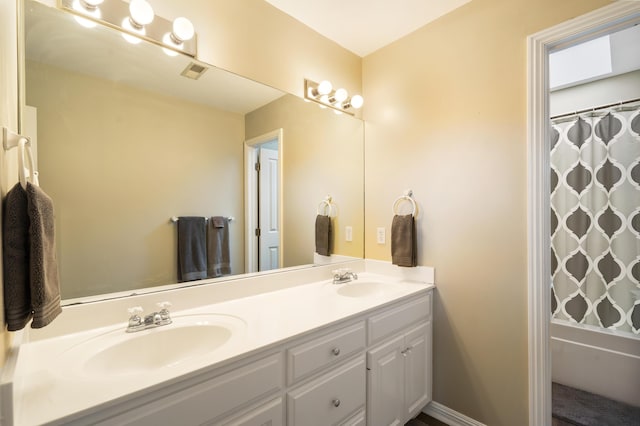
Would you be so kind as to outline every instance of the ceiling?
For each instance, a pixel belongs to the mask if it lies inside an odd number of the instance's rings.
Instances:
[[[272,5],[359,56],[363,57],[399,39],[438,18],[467,3],[472,0],[304,0],[265,0]]]

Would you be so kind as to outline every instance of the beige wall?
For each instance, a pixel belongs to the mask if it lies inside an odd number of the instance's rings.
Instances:
[[[283,214],[284,230],[313,230],[315,218],[319,204],[327,195],[331,195],[337,208],[334,220],[334,253],[347,256],[363,257],[364,223],[363,185],[364,167],[363,159],[364,129],[363,122],[345,114],[338,116],[332,110],[319,108],[317,104],[305,102],[296,96],[288,95],[246,115],[246,135],[248,139],[267,133],[279,127],[283,127],[283,174],[284,178],[283,195],[284,199]],[[312,263],[315,244],[313,232],[292,231],[284,233],[284,267]],[[348,243],[345,239],[345,226],[353,226],[353,241]]]
[[[177,282],[177,226],[169,222],[171,216],[234,216],[237,220],[230,224],[230,247],[233,273],[242,273],[244,268],[243,199],[243,162],[244,116],[232,113],[37,63],[27,62],[27,104],[38,108],[38,156],[41,186],[56,202],[56,226],[58,255],[63,299],[71,298]]]
[[[488,425],[523,425],[528,424],[527,331],[526,138],[526,36],[606,4],[607,0],[530,1],[475,0],[364,59],[363,71],[366,129],[365,159],[366,253],[367,258],[390,259],[390,246],[375,244],[375,227],[391,225],[390,205],[405,188],[412,188],[423,211],[418,221],[419,264],[434,266],[437,274],[434,327],[434,400]]]

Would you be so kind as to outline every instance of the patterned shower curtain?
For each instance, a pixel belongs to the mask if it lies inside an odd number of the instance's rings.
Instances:
[[[573,118],[569,121],[552,121],[551,140],[551,224],[552,318],[640,335],[640,108],[629,111],[608,110]]]

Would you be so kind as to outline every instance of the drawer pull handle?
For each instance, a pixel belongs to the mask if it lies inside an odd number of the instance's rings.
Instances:
[[[333,348],[331,352],[332,352],[333,355],[338,356],[340,353],[340,349],[336,347],[337,348]]]
[[[333,400],[332,403],[334,406],[335,407],[339,407],[341,403],[341,401],[337,398]]]

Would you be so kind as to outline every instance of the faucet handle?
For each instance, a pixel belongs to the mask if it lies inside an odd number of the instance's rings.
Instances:
[[[171,303],[167,301],[163,301],[156,304],[160,310],[158,314],[159,314],[160,318],[160,324],[162,325],[169,324],[172,322],[168,308],[172,306],[172,304]]]
[[[143,312],[143,308],[140,306],[135,306],[127,309],[128,313],[133,316],[134,316]]]
[[[155,305],[161,309],[166,309],[172,306],[172,304],[171,303],[167,301],[165,301],[161,302],[155,303],[157,304]]]

